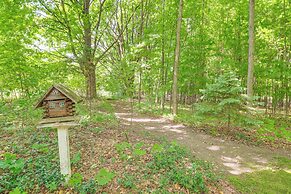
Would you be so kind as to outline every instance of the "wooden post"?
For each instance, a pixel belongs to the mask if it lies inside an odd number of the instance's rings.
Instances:
[[[59,148],[60,166],[61,174],[65,176],[65,178],[66,184],[70,178],[71,174],[70,154],[69,141],[69,134],[68,132],[69,126],[59,125],[58,127],[57,125],[58,133],[58,144]]]
[[[78,117],[62,117],[60,118],[53,118],[43,119],[39,124],[37,127],[38,129],[47,128],[56,128],[58,131],[58,145],[59,149],[60,167],[61,174],[65,176],[65,180],[67,184],[71,176],[70,152],[69,141],[69,133],[68,131],[70,127],[74,127],[79,125],[78,122]]]

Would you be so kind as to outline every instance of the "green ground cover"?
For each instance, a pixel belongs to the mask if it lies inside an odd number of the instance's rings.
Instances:
[[[217,189],[219,187],[217,183],[218,179],[212,169],[212,165],[204,161],[197,160],[186,150],[175,143],[164,141],[157,141],[150,138],[146,139],[125,129],[119,129],[119,125],[115,116],[113,107],[108,102],[98,102],[96,105],[97,108],[90,112],[86,109],[86,105],[81,105],[78,109],[81,119],[81,126],[70,130],[70,142],[72,142],[71,161],[73,174],[68,184],[64,184],[64,180],[59,171],[59,163],[56,131],[53,129],[48,129],[36,130],[35,125],[26,122],[24,129],[20,125],[13,122],[7,126],[1,127],[0,132],[1,141],[0,146],[0,193],[49,193],[59,191],[78,193],[94,193],[114,191],[115,192],[134,192],[169,193],[175,192],[184,193],[199,193]],[[36,113],[32,113],[29,118],[35,124],[38,118],[33,118]],[[99,144],[88,149],[88,142],[91,144]]]

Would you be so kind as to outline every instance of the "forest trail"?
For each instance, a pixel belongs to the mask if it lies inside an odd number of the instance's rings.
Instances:
[[[123,102],[114,103],[116,115],[124,127],[129,127],[135,130],[147,131],[160,137],[165,137],[172,141],[176,141],[182,145],[190,149],[197,158],[214,163],[218,171],[227,172],[234,175],[238,175],[245,173],[272,168],[272,162],[274,161],[274,157],[282,156],[291,158],[291,154],[284,150],[271,150],[266,148],[246,145],[241,143],[229,140],[225,140],[221,138],[208,135],[202,132],[196,131],[189,127],[175,123],[167,119],[160,117],[156,117],[146,116],[140,113],[131,113],[131,109],[129,103]]]

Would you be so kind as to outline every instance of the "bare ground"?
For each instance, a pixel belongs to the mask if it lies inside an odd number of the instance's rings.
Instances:
[[[238,175],[259,170],[271,169],[274,157],[283,156],[291,159],[291,153],[288,153],[286,150],[276,149],[271,150],[267,148],[263,147],[250,146],[233,141],[211,136],[204,133],[185,126],[181,124],[174,123],[170,120],[160,117],[153,117],[144,115],[136,112],[132,113],[128,102],[119,102],[114,104],[116,112],[116,116],[120,119],[122,125],[129,127],[135,130],[149,132],[160,137],[166,137],[167,139],[176,141],[190,150],[199,159],[205,160],[214,163],[218,171],[226,172],[226,174]]]

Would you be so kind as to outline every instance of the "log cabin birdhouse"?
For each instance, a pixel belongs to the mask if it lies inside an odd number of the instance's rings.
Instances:
[[[43,108],[44,110],[44,114],[43,118],[51,118],[62,117],[75,116],[75,107],[76,103],[80,102],[80,98],[70,89],[60,84],[55,84],[48,90],[44,96],[40,99],[36,105],[36,108]]]

